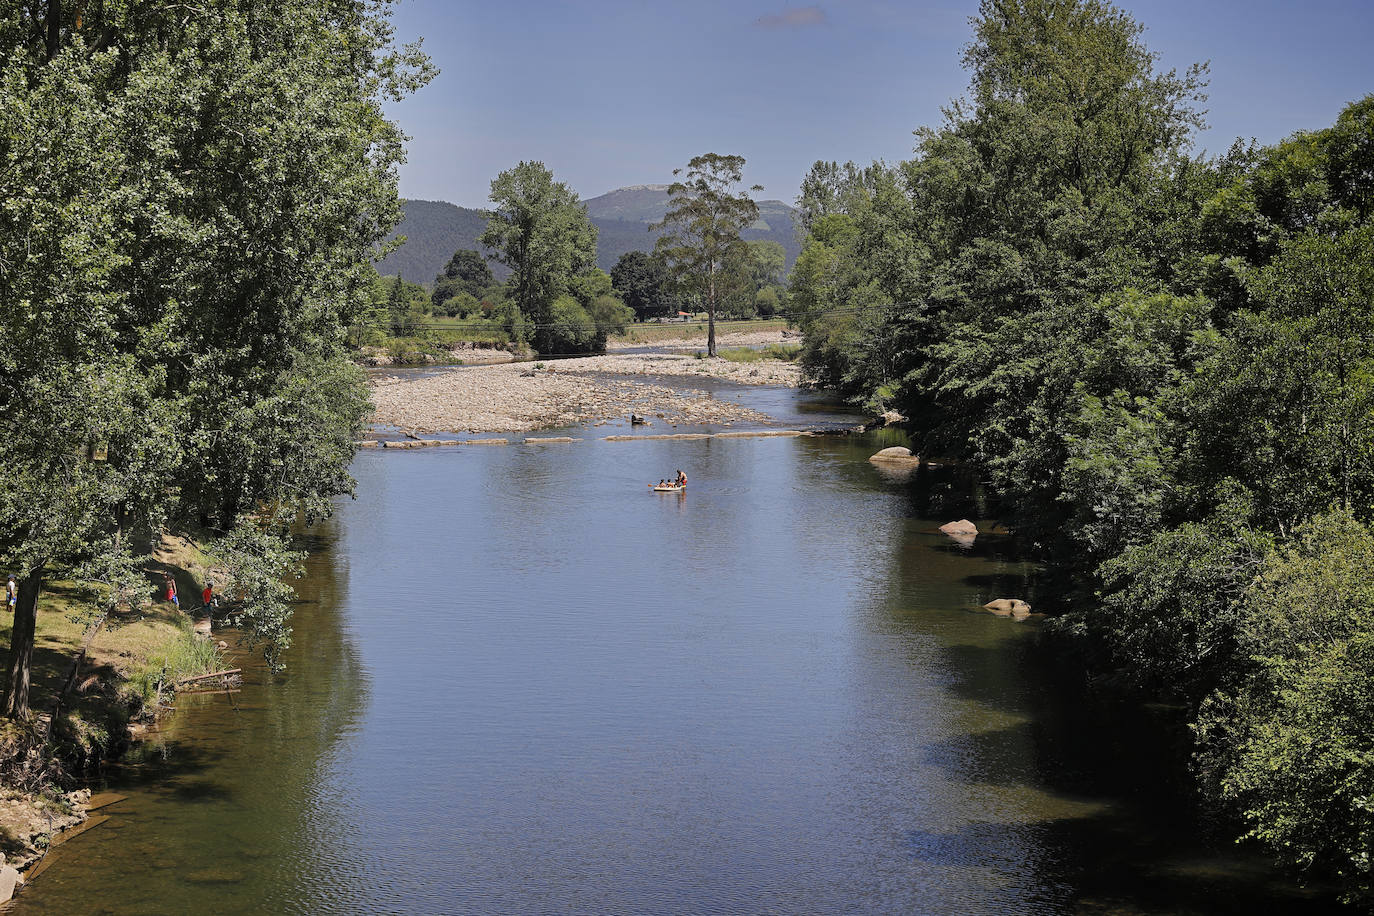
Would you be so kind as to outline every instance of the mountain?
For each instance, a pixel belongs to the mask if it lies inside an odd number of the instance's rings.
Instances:
[[[413,282],[430,284],[458,248],[479,250],[476,240],[485,227],[486,220],[481,211],[439,201],[404,200],[405,217],[391,237],[404,234],[408,240],[376,265],[382,275],[400,275]],[[598,229],[597,265],[608,273],[622,254],[631,250],[650,251],[657,235],[648,228],[650,224],[661,220],[668,202],[667,185],[641,185],[618,189],[585,201],[589,215]],[[780,242],[786,254],[786,266],[789,271],[801,249],[794,220],[795,210],[779,200],[759,201],[760,219],[741,234],[746,239],[764,239]],[[509,269],[488,257],[494,275],[501,280],[509,275]]]
[[[648,225],[662,220],[668,204],[668,185],[638,185],[615,190],[585,201],[589,215],[600,230],[598,242],[598,265],[609,271],[621,254],[631,250],[650,250],[656,234],[648,230]],[[764,200],[758,202],[761,217],[741,234],[747,240],[761,239],[775,241],[782,245],[786,254],[786,268],[789,272],[801,249],[795,221],[796,210],[780,200]]]
[[[487,221],[482,212],[440,201],[404,200],[404,219],[389,238],[404,235],[408,240],[377,264],[378,271],[384,275],[400,275],[408,281],[431,285],[457,249],[479,249],[476,239],[484,231]],[[504,279],[511,271],[488,257],[493,273],[499,279]]]

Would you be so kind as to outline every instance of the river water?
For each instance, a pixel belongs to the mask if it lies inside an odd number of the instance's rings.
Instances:
[[[1033,622],[1017,623],[976,611],[990,597],[1033,595],[1025,567],[998,536],[961,550],[934,528],[981,508],[948,471],[893,476],[866,461],[884,437],[605,442],[602,428],[573,443],[359,453],[357,497],[316,530],[284,676],[251,668],[239,696],[186,697],[155,743],[108,775],[109,787],[129,795],[107,822],[53,852],[55,863],[11,906],[19,913],[1212,913],[1320,909],[1251,857],[1204,843],[1147,751],[1082,713],[1046,667]],[[683,468],[692,482],[688,495],[654,495],[644,486]],[[748,395],[797,412],[808,406],[777,390]]]

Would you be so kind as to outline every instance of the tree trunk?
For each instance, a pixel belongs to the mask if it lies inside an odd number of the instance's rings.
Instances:
[[[708,347],[707,352],[709,357],[716,357],[716,339],[714,326],[717,290],[714,264],[712,264],[709,280],[708,301]]]
[[[61,0],[48,0],[46,48],[47,60],[50,61],[56,57],[60,41],[60,30],[62,14],[62,7]]]
[[[44,563],[36,566],[19,582],[12,637],[4,709],[4,716],[15,719],[27,719],[29,714],[29,695],[31,675],[31,664],[35,638],[37,601],[42,587]]]

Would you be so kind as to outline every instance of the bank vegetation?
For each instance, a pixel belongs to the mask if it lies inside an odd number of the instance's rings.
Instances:
[[[13,785],[13,767],[0,763],[7,786],[36,791],[63,778],[63,760],[113,744],[104,723],[79,719],[80,702],[51,713],[48,676],[86,643],[88,670],[109,671],[109,690],[154,703],[168,672],[206,666],[213,653],[192,635],[184,609],[199,604],[199,581],[184,581],[180,609],[152,600],[170,569],[154,555],[168,529],[203,533],[234,632],[276,666],[291,636],[288,577],[300,562],[284,533],[299,514],[318,515],[353,485],[346,470],[370,403],[346,333],[370,303],[370,262],[400,213],[395,191],[402,136],[380,107],[427,81],[430,66],[416,49],[394,46],[385,3],[211,1],[190,6],[150,2],[77,4],[49,1],[7,5],[0,15],[0,476],[0,563],[17,578],[2,708],[13,733],[39,737],[8,742],[10,757],[44,761],[37,779]]]
[[[1186,710],[1196,736],[1194,766],[1202,796],[1288,865],[1341,883],[1350,898],[1369,902],[1374,885],[1374,630],[1369,579],[1374,479],[1374,96],[1352,102],[1331,126],[1264,147],[1238,142],[1222,155],[1196,155],[1191,143],[1203,120],[1206,67],[1164,72],[1129,14],[1096,0],[984,2],[963,61],[972,78],[967,95],[949,104],[942,124],[920,129],[914,158],[893,165],[815,164],[799,201],[809,235],[791,280],[792,305],[805,332],[804,365],[811,378],[876,411],[896,409],[909,418],[921,452],[967,461],[1001,494],[1009,524],[1047,565],[1061,599],[1056,630],[1071,639],[1096,684],[1168,699]]]

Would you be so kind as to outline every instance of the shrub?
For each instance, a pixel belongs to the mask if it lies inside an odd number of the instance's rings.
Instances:
[[[1316,518],[1300,529],[1292,543],[1271,556],[1247,593],[1241,643],[1253,666],[1236,686],[1216,692],[1203,707],[1196,729],[1201,740],[1199,761],[1211,791],[1238,810],[1250,828],[1248,836],[1264,842],[1288,865],[1338,876],[1349,901],[1374,902],[1374,677],[1374,583],[1368,572],[1374,565],[1374,534],[1347,511],[1337,510]]]

